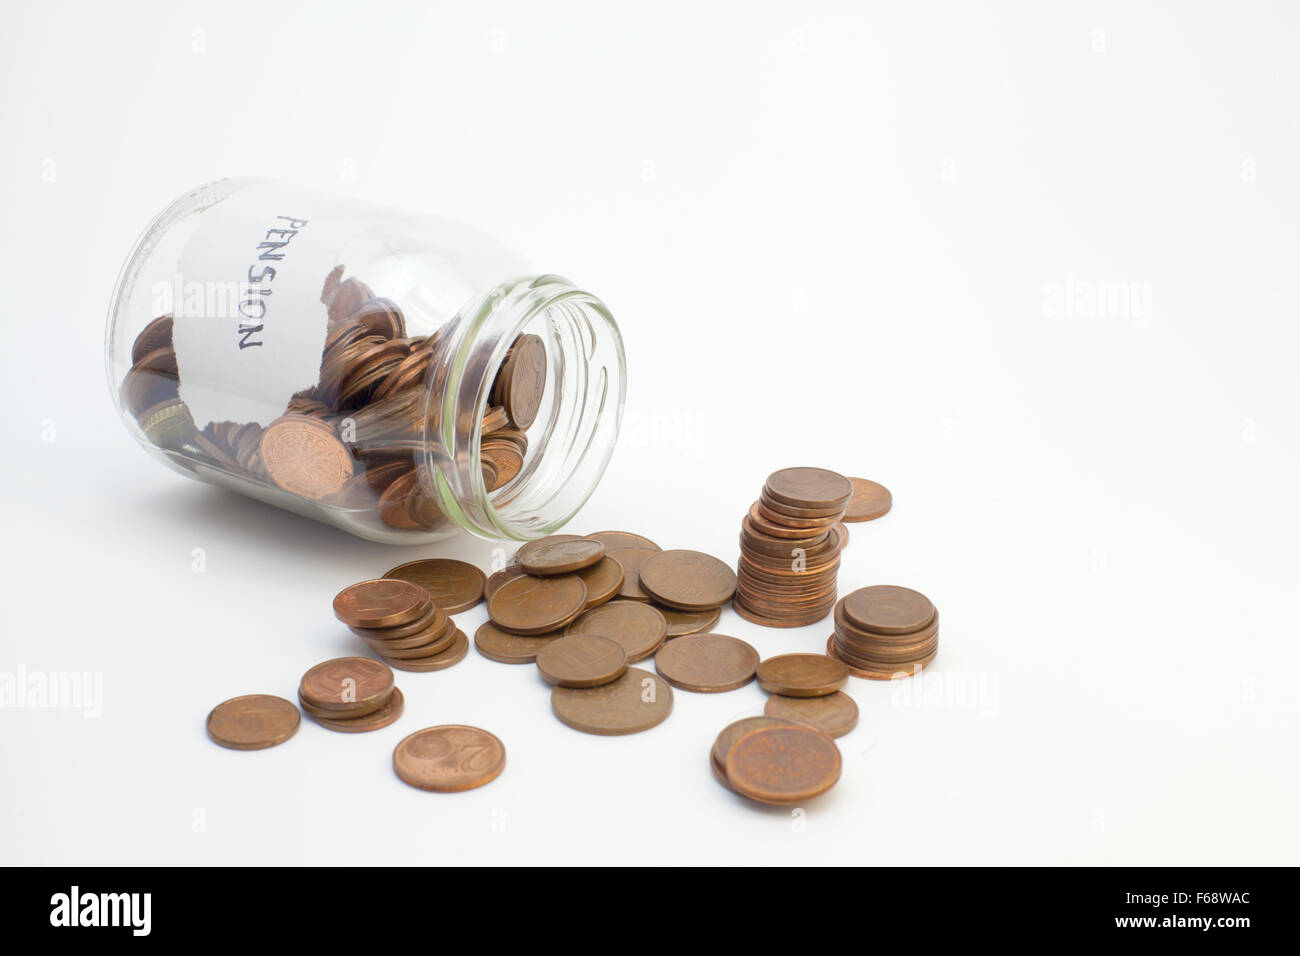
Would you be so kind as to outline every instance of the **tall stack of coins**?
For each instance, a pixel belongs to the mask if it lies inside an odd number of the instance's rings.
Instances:
[[[818,468],[797,467],[780,470],[769,476],[759,497],[742,521],[736,595],[732,606],[744,618],[760,625],[775,627],[798,627],[820,621],[835,605],[840,554],[845,538],[837,527],[855,489],[848,479],[838,473]]]
[[[845,597],[835,607],[834,632],[828,640],[827,653],[847,665],[855,676],[886,680],[915,673],[931,662],[937,654],[938,638],[938,611],[925,595],[905,587],[881,585],[856,590]]]
[[[389,665],[405,671],[426,672],[444,669],[463,660],[468,651],[468,640],[442,608],[435,604],[424,587],[406,580],[385,578],[362,582],[344,589],[334,599],[335,616],[344,623]]]
[[[303,675],[299,687],[299,705],[322,726],[338,732],[366,732],[388,726],[401,716],[404,706],[401,691],[396,688],[393,673],[387,666],[370,658],[348,657],[326,661],[312,667]]]
[[[131,366],[121,384],[121,398],[151,443],[171,454],[178,465],[192,470],[194,460],[239,477],[273,485],[304,498],[331,503],[390,528],[429,531],[447,520],[421,478],[428,422],[427,381],[441,334],[409,337],[401,309],[355,277],[344,279],[341,265],[327,276],[320,296],[328,315],[318,382],[308,384],[291,398],[283,415],[264,428],[256,422],[210,422],[200,431],[181,397],[171,315],[158,316],[141,331],[134,344]],[[526,432],[538,415],[547,380],[547,352],[542,338],[524,334],[514,342],[493,383],[483,415],[479,465],[487,492],[503,488],[522,472],[529,447]]]

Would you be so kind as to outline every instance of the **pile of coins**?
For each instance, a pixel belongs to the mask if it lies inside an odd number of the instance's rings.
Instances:
[[[405,671],[425,672],[444,669],[462,661],[468,652],[468,638],[456,626],[445,610],[433,602],[428,590],[421,585],[394,577],[366,581],[347,587],[336,596],[333,603],[335,616],[344,623],[389,665]]]
[[[854,676],[885,680],[917,673],[935,658],[938,645],[938,611],[925,595],[906,587],[879,585],[856,590],[837,603],[834,615],[834,631],[827,643],[827,654],[846,664]]]
[[[404,697],[396,686],[392,670],[378,661],[361,657],[344,657],[323,662],[309,669],[302,677],[298,691],[299,706],[326,729],[342,732],[367,732],[387,727],[400,717],[404,708]]]
[[[427,435],[435,424],[426,420],[439,406],[427,401],[427,385],[441,333],[409,337],[401,308],[355,277],[344,279],[341,265],[326,278],[321,297],[328,316],[318,382],[294,394],[283,414],[264,429],[257,422],[211,422],[200,431],[179,394],[178,366],[173,339],[173,315],[156,317],[136,336],[131,365],[120,386],[121,401],[152,444],[169,453],[178,464],[192,470],[194,461],[316,501],[330,503],[390,528],[425,531],[443,525],[447,520],[421,480]],[[514,341],[495,377],[482,418],[479,467],[488,493],[506,487],[523,469],[529,446],[526,431],[538,416],[547,380],[547,353],[543,339],[527,333]]]
[[[733,608],[744,618],[760,625],[774,627],[799,627],[819,621],[831,611],[837,596],[837,578],[841,551],[848,537],[840,522],[854,489],[848,478],[825,469],[800,467],[780,470],[769,476],[759,497],[741,523],[739,562],[737,566],[738,588]]]

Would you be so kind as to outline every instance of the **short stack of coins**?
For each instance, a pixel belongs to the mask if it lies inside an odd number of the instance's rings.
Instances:
[[[341,732],[363,732],[382,728],[396,721],[403,711],[405,701],[396,686],[392,670],[382,663],[369,658],[345,657],[322,662],[308,670],[301,679],[298,694],[300,707],[325,728]]]
[[[401,308],[356,277],[343,278],[344,266],[338,266],[326,277],[320,298],[326,331],[318,382],[294,395],[281,416],[264,427],[256,422],[210,422],[199,430],[181,396],[172,314],[156,317],[137,336],[132,352],[132,366],[121,383],[121,398],[151,443],[174,457],[178,465],[192,470],[195,462],[357,513],[356,517],[399,530],[426,531],[447,521],[421,479],[428,414],[427,380],[436,357],[440,334],[409,336]],[[479,463],[486,492],[502,489],[523,471],[528,449],[527,431],[538,415],[545,390],[548,365],[545,343],[538,335],[524,334],[515,339],[494,379],[483,415]]]
[[[837,527],[854,490],[848,478],[821,468],[784,468],[769,476],[760,495],[743,520],[740,536],[740,556],[737,568],[738,585],[733,606],[742,617],[761,625],[775,627],[799,627],[824,619],[835,605],[840,554],[845,539]]]
[[[835,606],[834,631],[827,644],[828,654],[847,665],[854,676],[885,680],[916,673],[935,658],[938,645],[938,611],[926,596],[909,588],[889,585],[880,585],[859,589],[847,595]]]
[[[395,578],[385,578],[361,582],[344,589],[334,599],[335,616],[344,623],[389,665],[405,671],[424,672],[444,669],[462,660],[468,651],[468,640],[444,610],[434,603],[428,591],[418,584]]]

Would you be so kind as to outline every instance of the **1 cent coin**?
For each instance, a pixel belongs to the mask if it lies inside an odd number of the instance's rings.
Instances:
[[[488,659],[502,663],[513,664],[534,663],[539,652],[549,644],[563,636],[562,632],[535,636],[518,636],[502,630],[489,621],[479,627],[474,636],[474,643],[480,654]]]
[[[607,556],[617,561],[623,569],[624,575],[618,596],[624,599],[650,602],[650,597],[639,586],[639,569],[644,561],[660,551],[657,547],[653,549],[638,547],[636,548],[619,548],[607,552]]]
[[[511,421],[519,429],[526,430],[533,424],[540,409],[547,377],[546,345],[538,335],[527,334],[520,337],[512,346],[510,356],[503,371],[506,377],[503,397],[503,403]]]
[[[539,577],[529,575],[508,582],[499,588],[488,602],[489,617],[498,627],[516,634],[529,635],[542,634],[562,628],[583,612],[587,602],[587,590],[582,580],[574,575]]]
[[[257,694],[233,698],[218,705],[209,713],[206,722],[207,733],[214,742],[226,748],[238,750],[256,750],[271,747],[289,740],[298,730],[301,720],[300,712],[293,703],[277,696]]]
[[[378,710],[394,690],[394,674],[384,663],[361,657],[344,657],[323,662],[312,667],[302,677],[299,689],[301,697],[316,708],[335,713],[341,718],[358,716]]]
[[[419,730],[403,739],[394,749],[393,762],[396,775],[404,782],[419,789],[442,792],[459,792],[483,786],[497,777],[505,767],[505,747],[496,736],[482,729],[461,725],[443,725]]]
[[[766,493],[778,502],[808,510],[815,510],[835,508],[849,502],[853,492],[853,487],[849,480],[842,475],[826,469],[806,467],[796,467],[779,470],[768,476],[765,485]]]
[[[576,634],[561,638],[549,644],[538,653],[536,663],[542,678],[552,684],[565,687],[584,688],[606,684],[622,675],[627,670],[627,654],[621,645],[610,639],[588,634]]]
[[[735,592],[737,583],[736,575],[730,566],[716,558],[698,551],[670,550],[654,554],[642,563],[639,570],[639,582],[642,590],[657,602],[682,610],[701,610],[721,606],[731,599]]]
[[[384,577],[407,581],[423,587],[436,605],[449,614],[456,614],[476,606],[483,598],[486,576],[475,566],[458,560],[442,558],[430,558],[404,563],[390,570]]]
[[[515,565],[509,565],[487,577],[483,594],[484,600],[490,600],[493,595],[501,586],[510,581],[527,574],[522,567]]]
[[[892,496],[889,490],[879,483],[862,478],[850,477],[849,480],[853,488],[853,493],[843,513],[842,520],[848,522],[858,522],[872,520],[885,514],[892,508]]]
[[[313,715],[313,719],[321,726],[329,730],[346,733],[364,733],[384,728],[392,724],[402,715],[404,708],[404,698],[399,688],[394,688],[393,693],[381,708],[369,714],[354,718],[340,719]]]
[[[615,559],[605,556],[599,562],[574,573],[582,579],[587,588],[588,596],[586,607],[589,609],[605,603],[615,597],[621,589],[624,575],[623,567]]]
[[[618,680],[596,687],[583,689],[555,687],[552,692],[552,710],[560,721],[577,730],[595,735],[624,735],[648,730],[665,720],[672,709],[673,697],[671,687],[659,677],[639,668],[629,668]]]
[[[595,564],[605,557],[605,546],[599,541],[572,535],[553,535],[548,537],[529,542],[519,549],[516,559],[521,567],[530,574],[547,576],[572,572]]]
[[[700,692],[720,692],[739,688],[754,679],[760,656],[752,646],[740,639],[719,634],[704,634],[683,637],[666,644],[656,653],[655,666],[659,674],[673,686],[685,690]]]
[[[848,677],[847,666],[822,654],[797,653],[778,656],[762,661],[757,668],[757,678],[760,686],[770,693],[793,697],[814,697],[832,694],[844,686]]]
[[[586,536],[604,544],[608,552],[621,549],[642,549],[654,551],[662,550],[656,543],[645,537],[637,534],[620,531],[603,531]]]
[[[725,759],[729,750],[739,739],[752,730],[765,727],[788,725],[789,721],[784,721],[766,716],[755,716],[736,721],[724,728],[717,737],[710,751],[710,763],[717,780],[729,789],[732,789],[726,775]]]
[[[426,615],[431,603],[428,593],[404,580],[375,579],[352,585],[337,594],[333,602],[334,613],[339,620],[352,627],[363,628],[387,628],[411,623]]]
[[[708,631],[720,620],[721,608],[699,611],[682,611],[665,607],[656,607],[667,623],[666,637],[671,638]]]
[[[745,734],[731,746],[725,759],[727,779],[733,789],[742,795],[762,803],[786,806],[797,804],[824,794],[836,783],[840,775],[842,762],[838,748],[830,738],[811,727],[789,725],[754,729]]]
[[[385,657],[386,662],[393,668],[410,672],[432,672],[448,668],[458,663],[468,655],[469,641],[463,631],[457,629],[451,644],[443,650],[430,656],[411,659],[402,659]]]
[[[805,698],[795,698],[776,695],[769,697],[765,707],[765,715],[790,722],[812,726],[833,738],[842,736],[852,730],[858,722],[859,713],[857,705],[850,696],[840,691],[825,696]]]
[[[663,644],[667,633],[667,622],[655,607],[637,602],[620,600],[611,602],[586,611],[566,627],[565,635],[590,634],[614,640],[622,646],[630,663],[649,657]]]
[[[906,587],[881,585],[858,589],[845,597],[841,605],[844,615],[849,622],[862,630],[889,635],[906,634],[925,628],[937,614],[935,607],[925,595]]]

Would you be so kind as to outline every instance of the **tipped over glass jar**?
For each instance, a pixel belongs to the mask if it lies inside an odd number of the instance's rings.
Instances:
[[[533,539],[555,532],[577,512],[601,478],[619,432],[625,393],[625,357],[618,327],[604,303],[559,276],[531,273],[504,245],[463,224],[262,180],[238,179],[207,183],[176,200],[151,222],[126,260],[110,305],[105,346],[109,383],[126,426],[150,455],[185,475],[226,487],[376,541],[424,544],[463,530],[487,538]]]

